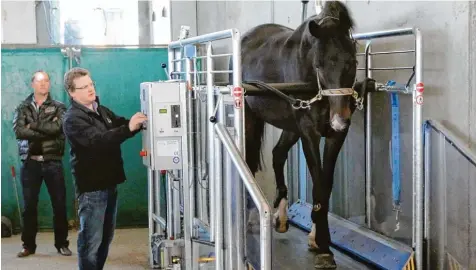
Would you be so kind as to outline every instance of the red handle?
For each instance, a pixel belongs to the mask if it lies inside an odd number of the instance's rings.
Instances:
[[[15,178],[16,176],[16,174],[14,166],[11,166],[11,172],[13,177]]]

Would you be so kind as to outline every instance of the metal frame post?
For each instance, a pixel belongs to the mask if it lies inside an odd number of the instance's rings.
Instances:
[[[214,195],[215,205],[215,224],[216,228],[215,247],[215,264],[216,270],[220,270],[224,269],[224,257],[223,253],[224,243],[224,223],[223,214],[224,210],[222,206],[223,206],[223,174],[222,167],[223,169],[222,154],[222,146],[219,139],[215,134],[215,132],[213,132],[210,137],[213,137],[214,147],[213,159],[215,171],[215,191]],[[223,121],[224,112],[223,111],[223,98],[219,96],[217,104],[217,122]]]
[[[193,220],[195,209],[194,182],[195,184],[194,170],[193,131],[192,103],[193,102],[191,93],[188,89],[191,82],[191,74],[190,76],[191,62],[188,56],[185,60],[185,79],[186,81],[185,88],[181,90],[180,97],[181,101],[181,106],[186,109],[186,113],[182,115],[182,123],[185,122],[184,130],[184,134],[182,138],[182,155],[181,186],[183,202],[183,234],[185,249],[185,269],[192,269],[193,261],[192,244]],[[180,215],[178,217],[178,226],[180,227]],[[177,214],[180,213],[180,209],[177,209]],[[176,192],[179,197],[181,192]]]
[[[245,222],[246,212],[246,199],[242,181],[235,181],[236,184],[235,189],[235,196],[237,212],[236,221],[238,229],[236,243],[237,247],[238,267],[239,270],[244,270],[244,261],[246,254],[245,250],[246,242],[245,233],[247,229]],[[242,76],[241,53],[241,34],[237,29],[233,29],[231,33],[232,41],[233,81],[233,88],[242,87]],[[244,95],[242,95],[239,102],[243,105],[241,109],[235,106],[234,111],[235,141],[237,147],[243,157],[246,157],[245,140],[244,142],[245,134],[244,125],[245,121],[244,114]]]
[[[149,260],[149,266],[153,267],[154,265],[153,258],[153,254],[151,246],[150,246],[153,241],[154,227],[154,222],[153,218],[154,212],[154,200],[153,202],[154,194],[153,176],[154,176],[153,170],[149,169],[147,170],[148,180],[148,224],[149,246],[148,250]]]
[[[371,105],[372,97],[372,93],[368,92],[366,96],[366,101],[367,105],[365,108],[365,146],[366,150],[365,155],[366,160],[365,165],[365,185],[366,193],[365,191],[366,201],[366,213],[367,227],[371,230],[371,223],[372,211],[371,207],[372,203],[371,197],[372,189],[372,160],[371,156],[372,152],[372,110]],[[371,42],[367,40],[365,51],[365,77],[372,78],[372,70],[371,72],[372,63],[370,54],[371,52]]]
[[[215,217],[216,213],[215,191],[216,185],[215,183],[216,179],[215,163],[212,159],[214,155],[215,151],[215,145],[213,137],[213,122],[207,121],[208,132],[207,135],[208,155],[209,159],[208,162],[209,184],[210,215],[210,241],[215,243],[215,231],[216,221]],[[206,72],[207,76],[207,117],[208,121],[212,116],[214,116],[215,98],[213,86],[214,82],[214,75],[212,72],[213,68],[212,49],[212,45],[209,41],[207,45],[207,49],[206,64],[207,68]]]
[[[414,111],[413,117],[414,121],[413,126],[414,130],[413,161],[414,174],[413,179],[416,185],[416,230],[415,237],[416,263],[417,269],[423,269],[423,233],[424,225],[423,227],[424,219],[423,215],[424,203],[424,190],[423,167],[423,122],[422,118],[423,98],[423,89],[419,90],[415,88],[413,91]],[[413,28],[413,33],[415,37],[415,43],[416,63],[415,78],[417,83],[423,82],[423,48],[421,31],[417,28]]]
[[[160,190],[161,192],[160,185],[160,172],[158,171],[153,171],[151,181],[150,181],[153,188],[152,189],[154,194],[153,195],[155,199],[155,212],[157,217],[157,221],[161,219],[160,210],[161,212],[160,197]],[[155,230],[157,234],[161,229],[161,225],[162,227],[164,225],[159,223],[161,222],[156,222],[156,228]],[[153,204],[152,207],[154,207]]]
[[[187,138],[188,142],[187,146],[188,152],[188,167],[184,167],[184,170],[188,170],[188,185],[183,187],[191,191],[191,196],[189,196],[190,200],[189,204],[185,203],[185,197],[184,200],[184,206],[189,205],[190,209],[188,216],[189,222],[190,220],[189,226],[190,232],[193,232],[193,220],[196,210],[195,190],[196,176],[196,166],[195,143],[195,136],[194,136],[196,132],[195,127],[195,122],[193,106],[193,92],[186,88],[186,116],[189,121],[186,121],[187,127]],[[186,74],[186,78],[187,87],[191,87],[192,81],[191,73],[192,71],[192,62],[190,57],[186,57],[185,62]]]
[[[230,156],[225,153],[224,158],[223,172],[224,190],[224,222],[225,226],[224,233],[225,237],[224,241],[225,251],[225,267],[222,269],[237,269],[236,259],[235,255],[237,252],[234,239],[236,234],[236,229],[234,229],[233,216],[237,211],[236,207],[233,207],[233,187],[236,183],[237,178],[234,178],[236,171],[231,160]],[[222,94],[221,99],[219,113],[220,122],[224,122],[228,131],[232,137],[236,135],[235,132],[233,123],[230,123],[229,118],[234,116],[228,115],[227,107],[233,106],[233,100],[230,94]]]
[[[422,117],[423,95],[424,90],[423,85],[417,89],[417,84],[423,83],[422,36],[419,28],[406,28],[404,29],[397,29],[385,31],[379,31],[353,35],[356,40],[369,40],[387,37],[409,35],[413,35],[415,39],[415,83],[411,92],[413,99],[413,117],[412,124],[413,134],[412,153],[413,157],[412,162],[412,178],[414,198],[413,213],[414,211],[413,226],[414,234],[413,239],[416,258],[416,265],[417,269],[422,269],[423,263],[423,237],[424,221],[423,217],[424,201],[423,157],[423,124]],[[371,173],[371,146],[371,136],[367,136],[366,155],[367,155],[366,162],[366,180],[367,192],[371,185],[371,179],[369,176]],[[367,117],[367,124],[366,131],[367,135],[371,135],[371,129],[368,121],[371,115],[370,104],[370,92],[368,96]],[[366,62],[366,74],[372,70],[370,62]],[[368,53],[366,49],[366,57],[370,51],[370,46]],[[368,209],[366,214],[369,215]],[[366,218],[370,219],[371,215]]]
[[[425,268],[429,270],[430,268],[430,239],[429,241],[430,235],[430,230],[429,226],[430,218],[430,196],[431,188],[430,190],[431,156],[431,134],[429,128],[425,128],[424,133],[424,164],[425,167],[424,172],[425,181],[424,202],[425,207],[424,210],[424,216],[425,220],[424,225],[424,236],[426,240],[426,259],[425,257],[426,263]]]

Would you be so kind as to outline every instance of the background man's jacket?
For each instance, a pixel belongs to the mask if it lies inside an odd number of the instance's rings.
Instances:
[[[50,160],[61,160],[64,153],[65,139],[62,128],[63,117],[67,107],[62,103],[52,99],[49,95],[42,105],[37,110],[33,104],[33,94],[30,94],[24,101],[20,103],[15,110],[13,120],[13,127],[17,140],[19,149],[19,153],[21,160],[26,160],[29,156],[42,155],[45,161]]]

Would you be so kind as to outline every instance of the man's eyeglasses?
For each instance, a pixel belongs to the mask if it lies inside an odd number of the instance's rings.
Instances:
[[[95,82],[93,82],[84,86],[74,88],[77,90],[83,90],[88,88],[89,87],[94,87],[94,89],[96,85]]]

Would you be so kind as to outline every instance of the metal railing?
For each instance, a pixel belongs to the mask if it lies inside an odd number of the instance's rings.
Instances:
[[[197,124],[197,131],[189,134],[189,147],[196,147],[198,154],[193,159],[191,153],[188,159],[189,179],[184,181],[184,188],[191,187],[202,179],[193,172],[197,167],[200,171],[205,170],[201,166],[207,167],[208,183],[209,188],[208,195],[210,202],[210,210],[208,214],[204,202],[203,194],[199,194],[197,198],[191,193],[189,205],[184,205],[186,218],[184,218],[184,231],[193,230],[194,220],[209,226],[210,241],[215,245],[215,263],[216,269],[235,269],[230,267],[231,259],[238,260],[238,269],[244,269],[245,249],[245,232],[246,228],[244,220],[245,214],[243,184],[250,194],[260,213],[261,235],[260,247],[261,257],[261,269],[271,269],[271,238],[272,234],[270,206],[243,159],[245,155],[244,106],[233,106],[233,123],[231,127],[234,133],[233,139],[220,122],[225,119],[224,112],[224,99],[232,98],[231,105],[244,104],[244,95],[238,96],[234,95],[233,91],[217,91],[217,86],[213,75],[219,73],[232,73],[232,81],[229,87],[233,89],[242,88],[241,55],[241,39],[240,32],[235,28],[194,37],[180,39],[169,44],[169,66],[171,79],[185,80],[189,88],[189,103],[195,102],[195,108],[200,107],[200,93],[206,94],[206,118],[199,109],[193,110],[191,105],[187,106],[187,125]],[[230,38],[232,42],[232,54],[212,54],[212,42]],[[233,62],[232,70],[214,70],[214,57],[231,57]],[[206,140],[202,142],[202,137],[198,136],[200,126],[206,126]],[[199,46],[206,44],[206,56],[198,56]],[[206,85],[201,84],[198,79],[198,74],[206,76]],[[204,60],[201,64],[206,66],[205,70],[198,70],[197,60]],[[209,163],[205,165],[200,164],[207,156],[207,151]],[[199,219],[195,217],[196,201],[198,206]],[[235,223],[232,222],[232,210],[235,212]],[[227,150],[226,155],[222,156],[222,147]],[[236,169],[239,175],[235,177],[233,169]],[[224,198],[227,205],[221,205]],[[232,208],[232,200],[235,204],[235,209]],[[223,266],[226,257],[227,267]],[[205,153],[203,145],[207,144]],[[210,121],[213,116],[216,121]],[[186,253],[192,251],[186,248]],[[232,184],[234,191],[232,195]]]
[[[425,131],[425,184],[425,209],[424,213],[425,219],[424,235],[427,242],[426,251],[427,249],[426,269],[470,269],[474,262],[471,249],[457,251],[459,246],[470,247],[472,236],[469,231],[467,236],[462,228],[472,228],[475,224],[470,217],[471,207],[474,201],[474,192],[470,184],[476,180],[476,151],[470,148],[468,144],[441,123],[435,120],[427,120],[424,125]],[[460,216],[455,220],[447,217],[467,212],[467,217]]]
[[[425,171],[428,164],[426,160],[429,158],[430,154],[429,150],[431,145],[431,141],[429,137],[428,138],[430,128],[436,131],[441,136],[474,166],[476,166],[476,151],[469,148],[468,144],[461,139],[451,131],[438,121],[434,120],[427,120],[425,123]]]
[[[266,199],[264,194],[256,182],[250,170],[240,154],[238,149],[235,145],[230,135],[222,123],[215,124],[215,131],[232,160],[238,171],[241,178],[251,197],[257,206],[260,217],[260,263],[261,269],[271,269],[272,263],[271,259],[272,235],[272,222],[271,207]]]

